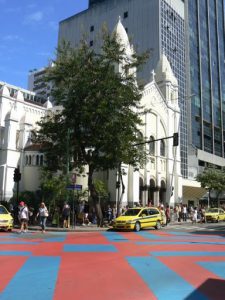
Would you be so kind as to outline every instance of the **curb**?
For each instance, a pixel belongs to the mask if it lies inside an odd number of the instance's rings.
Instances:
[[[75,232],[97,232],[106,231],[111,229],[111,227],[106,227],[88,226],[75,226],[75,228],[69,228],[51,227],[46,227],[45,230],[47,232],[62,232],[62,233],[66,232],[70,233]],[[39,226],[28,226],[28,231],[41,231],[41,227]],[[14,229],[19,229],[19,226],[14,226]]]

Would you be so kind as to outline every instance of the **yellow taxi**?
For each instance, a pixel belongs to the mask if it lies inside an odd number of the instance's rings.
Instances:
[[[160,211],[155,207],[148,207],[144,208],[138,207],[134,207],[136,208],[130,208],[121,215],[114,220],[112,225],[115,230],[123,229],[124,230],[132,230],[139,231],[143,228],[153,227],[156,229],[160,229],[162,224],[162,217]]]
[[[205,216],[206,222],[215,222],[224,221],[225,219],[225,211],[221,208],[208,208],[210,209],[206,210]]]
[[[11,231],[13,227],[13,218],[9,211],[2,205],[0,205],[0,229],[3,229],[7,231]]]

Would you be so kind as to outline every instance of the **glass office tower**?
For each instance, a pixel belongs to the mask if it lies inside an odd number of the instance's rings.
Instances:
[[[225,65],[225,23],[224,18],[225,0],[191,0],[185,2],[187,17],[187,37],[188,53],[187,57],[188,61],[188,91],[192,96],[189,102],[189,124],[190,122],[189,142],[201,151],[198,151],[199,154],[198,161],[199,166],[207,166],[208,163],[216,164],[221,166],[225,166],[225,160],[220,160],[225,157]]]

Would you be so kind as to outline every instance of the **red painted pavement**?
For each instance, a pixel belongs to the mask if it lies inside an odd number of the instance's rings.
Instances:
[[[62,260],[56,288],[54,300],[70,299],[74,294],[74,299],[91,300],[89,299],[108,300],[114,300],[118,299],[129,300],[155,300],[155,297],[147,286],[134,270],[130,266],[123,257],[122,257],[117,253],[67,253],[62,255]]]
[[[0,277],[0,294],[7,285],[14,276],[17,271],[21,268],[27,259],[27,257],[5,256],[0,256],[0,268],[1,272]],[[1,246],[0,248],[1,250]]]

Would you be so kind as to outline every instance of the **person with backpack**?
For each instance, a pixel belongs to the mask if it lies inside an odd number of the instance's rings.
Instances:
[[[28,222],[29,218],[28,209],[24,202],[22,200],[19,205],[18,212],[18,218],[21,225],[20,228],[20,233],[25,232],[27,232],[28,228]]]

